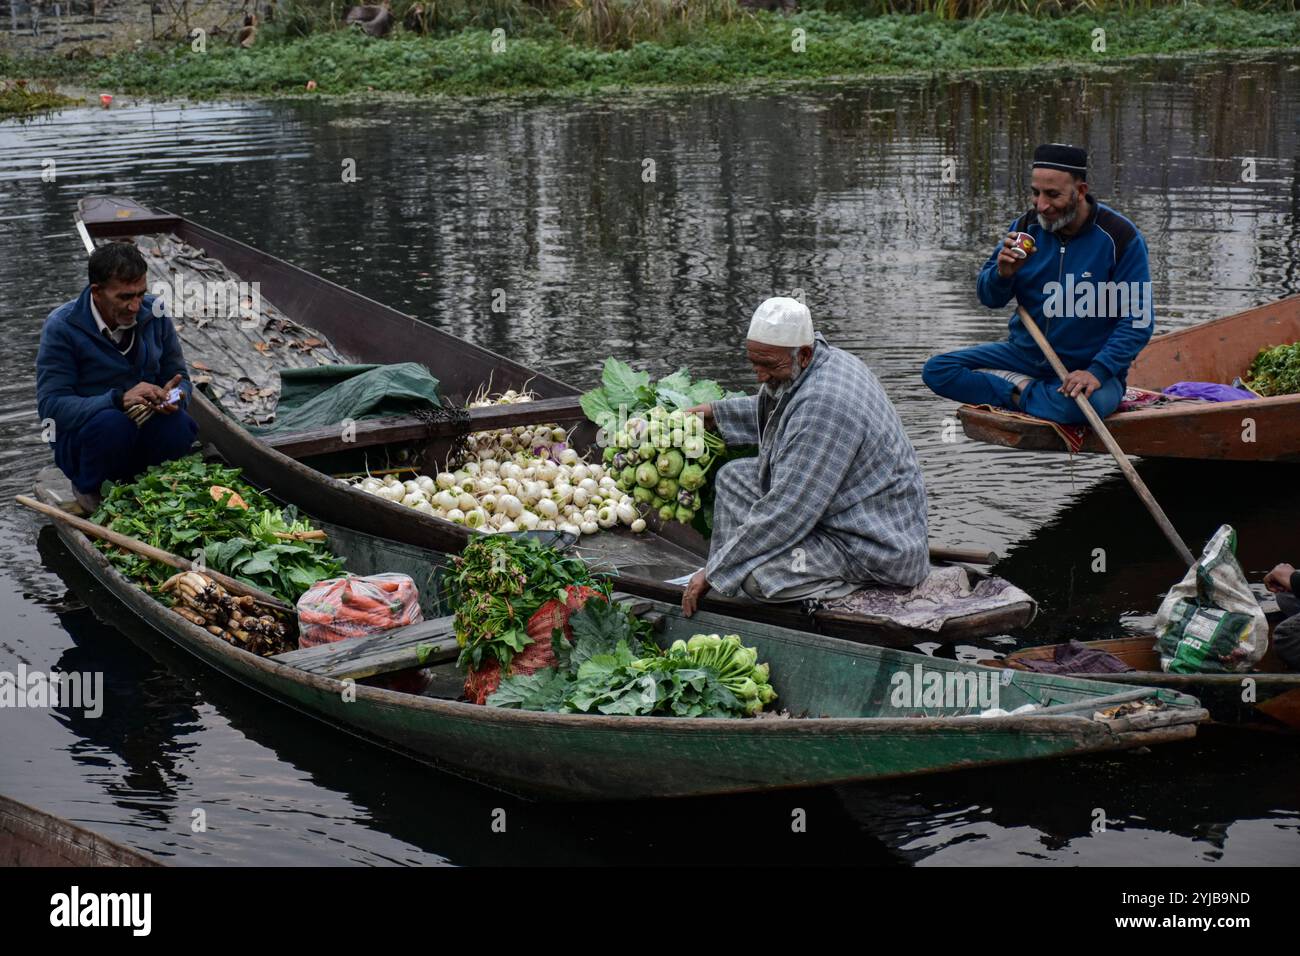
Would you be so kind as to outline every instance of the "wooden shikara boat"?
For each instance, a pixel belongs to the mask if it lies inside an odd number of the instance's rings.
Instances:
[[[1185,401],[1115,413],[1104,421],[1124,452],[1140,457],[1289,462],[1300,461],[1300,394],[1220,403]],[[1128,385],[1157,392],[1180,381],[1230,383],[1244,374],[1261,348],[1300,341],[1300,295],[1291,297],[1175,332],[1156,335],[1133,362],[1128,378]],[[966,435],[978,441],[1031,451],[1067,451],[1062,439],[1049,424],[986,408],[963,406],[957,411]],[[1099,453],[1107,452],[1097,436],[1088,430],[1080,451]]]
[[[592,449],[597,434],[580,410],[577,389],[441,331],[262,252],[171,213],[153,211],[125,198],[100,196],[81,200],[77,227],[88,249],[97,241],[134,237],[155,269],[149,237],[172,235],[224,266],[242,281],[260,283],[260,295],[329,343],[340,360],[374,363],[419,362],[437,376],[444,399],[460,406],[490,381],[493,391],[528,388],[542,400],[527,405],[472,411],[472,421],[434,421],[412,416],[362,421],[346,439],[338,427],[259,439],[196,389],[190,410],[200,425],[200,439],[253,482],[316,517],[393,540],[443,552],[459,552],[473,531],[366,493],[332,475],[380,469],[387,464],[418,464],[427,474],[440,470],[456,436],[467,431],[544,421],[577,424],[571,443],[580,448]],[[711,593],[701,603],[706,610],[889,646],[907,646],[926,641],[953,642],[1007,632],[1031,623],[1037,608],[1029,599],[950,617],[938,632],[905,627],[887,617],[824,609],[810,615],[799,605],[764,605]],[[698,533],[675,522],[663,527],[652,514],[650,532],[636,536],[622,528],[583,538],[578,551],[591,562],[618,570],[622,590],[658,600],[680,601],[681,587],[663,583],[702,567],[708,544]],[[181,321],[177,327],[190,359],[204,340],[195,322]],[[982,560],[975,552],[931,550],[937,560]],[[300,365],[308,349],[301,347],[280,352]],[[252,361],[259,361],[249,342],[242,341]]]
[[[216,670],[277,701],[370,741],[452,773],[521,795],[579,799],[629,799],[695,796],[818,786],[939,772],[967,767],[1122,749],[1191,738],[1206,713],[1192,697],[1168,690],[1137,688],[1120,693],[1099,682],[984,668],[701,612],[688,621],[674,604],[642,600],[639,608],[655,625],[661,644],[702,632],[739,633],[771,665],[772,685],[793,717],[726,720],[559,715],[496,709],[458,701],[462,679],[454,664],[457,650],[440,586],[446,556],[326,524],[331,545],[357,574],[397,571],[413,575],[429,620],[398,631],[263,658],[227,643],[173,613],[120,574],[80,531],[59,521],[56,531],[73,556],[125,611]],[[899,673],[917,680],[930,673],[970,691],[982,686],[1006,711],[1030,702],[1043,708],[1036,714],[978,718],[984,700],[954,699],[966,706],[916,706],[910,697],[894,705]],[[423,666],[432,669],[433,681],[423,695],[400,693],[374,684]],[[36,497],[66,507],[71,488],[51,469],[45,470]]]
[[[1116,684],[1170,688],[1196,696],[1207,709],[1215,723],[1240,726],[1253,729],[1292,732],[1300,731],[1300,673],[1285,670],[1271,648],[1254,672],[1226,674],[1186,674],[1166,673],[1161,670],[1154,636],[1085,642],[1085,646],[1110,653],[1132,667],[1134,671],[1110,674],[1079,674],[1071,675]],[[998,662],[1002,667],[1019,668],[1025,660],[1055,660],[1059,645],[1046,645],[1015,651]]]
[[[40,866],[47,867],[153,867],[162,865],[159,861],[64,819],[0,794],[0,867]]]

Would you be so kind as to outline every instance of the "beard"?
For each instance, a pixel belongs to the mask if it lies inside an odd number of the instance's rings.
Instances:
[[[1054,221],[1049,223],[1041,214],[1037,215],[1039,226],[1049,233],[1055,233],[1069,226],[1076,220],[1078,212],[1078,200],[1077,193],[1072,193],[1070,203],[1065,212]]]
[[[760,395],[775,406],[794,385],[798,380],[803,370],[798,361],[797,354],[791,358],[791,373],[790,377],[774,385],[770,381],[763,383],[760,389]]]

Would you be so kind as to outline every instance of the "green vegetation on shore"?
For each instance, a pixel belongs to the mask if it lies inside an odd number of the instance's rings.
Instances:
[[[4,118],[29,115],[62,108],[76,101],[51,90],[31,90],[24,81],[4,83],[0,88],[0,117]]]
[[[964,20],[929,13],[870,17],[816,8],[788,16],[737,10],[685,23],[669,21],[650,25],[658,39],[628,43],[613,33],[581,40],[559,22],[535,15],[496,35],[483,25],[422,36],[397,26],[387,39],[374,39],[353,28],[293,35],[289,28],[312,30],[302,19],[269,26],[251,49],[238,49],[227,38],[210,37],[205,53],[193,52],[189,43],[158,50],[122,52],[98,59],[0,59],[0,75],[45,77],[140,94],[206,96],[302,92],[311,80],[320,94],[342,94],[368,90],[416,94],[485,94],[539,91],[585,91],[636,86],[688,86],[764,80],[791,80],[949,71],[1060,62],[1099,63],[1138,55],[1300,47],[1300,15],[1282,3],[1269,9],[1245,9],[1227,4],[1178,5],[1100,11],[1081,6],[1063,17],[1001,12]],[[1105,52],[1098,50],[1097,28],[1104,30]]]

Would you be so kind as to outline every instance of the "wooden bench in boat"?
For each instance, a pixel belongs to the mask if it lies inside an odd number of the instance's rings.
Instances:
[[[340,680],[359,680],[417,667],[435,666],[455,661],[460,651],[454,632],[454,617],[446,616],[369,636],[352,638],[276,655],[268,659],[324,677]],[[660,631],[665,625],[664,614],[650,611],[651,603],[616,592],[613,600],[628,603],[632,612]]]
[[[268,659],[324,677],[340,680],[357,680],[421,666],[431,666],[455,660],[460,651],[454,633],[454,619],[449,615],[369,636],[352,638],[275,655]]]

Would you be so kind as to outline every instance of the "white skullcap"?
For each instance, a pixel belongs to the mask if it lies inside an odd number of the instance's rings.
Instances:
[[[754,312],[747,336],[748,340],[769,345],[791,347],[809,346],[815,344],[811,316],[806,306],[794,299],[786,297],[774,297],[766,300]]]

